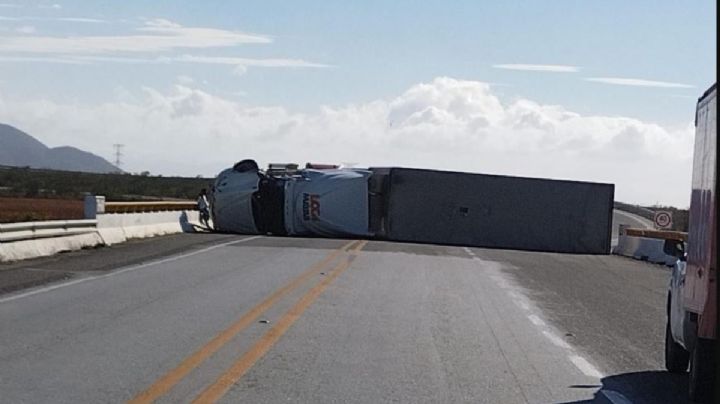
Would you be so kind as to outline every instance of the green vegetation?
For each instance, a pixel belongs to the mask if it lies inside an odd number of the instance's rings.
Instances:
[[[16,197],[37,197],[79,199],[86,193],[106,196],[107,200],[119,201],[177,199],[195,199],[200,189],[210,187],[212,180],[199,178],[169,177],[154,177],[145,172],[140,175],[126,174],[99,174],[0,166],[0,195]]]

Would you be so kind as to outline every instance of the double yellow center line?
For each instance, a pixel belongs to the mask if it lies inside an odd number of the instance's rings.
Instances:
[[[155,383],[132,399],[128,403],[150,403],[167,393],[173,387],[208,358],[214,354],[266,311],[288,294],[318,274],[344,252],[350,253],[336,265],[329,275],[311,289],[290,309],[280,319],[263,337],[212,384],[203,391],[193,402],[198,403],[214,403],[224,395],[255,363],[259,359],[264,356],[302,314],[342,272],[346,270],[362,248],[368,243],[364,240],[357,240],[346,244],[333,252],[268,297],[249,311],[178,365],[159,379]]]

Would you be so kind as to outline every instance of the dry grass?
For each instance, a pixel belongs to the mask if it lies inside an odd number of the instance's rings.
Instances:
[[[83,214],[84,205],[82,200],[64,199],[30,198],[22,198],[0,197],[0,223],[32,221],[49,220],[60,220],[83,219]]]

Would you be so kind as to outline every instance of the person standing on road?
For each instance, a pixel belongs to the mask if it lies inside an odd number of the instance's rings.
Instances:
[[[209,228],[209,203],[207,197],[206,189],[202,188],[198,196],[197,203],[197,207],[199,211],[200,221],[205,227]]]

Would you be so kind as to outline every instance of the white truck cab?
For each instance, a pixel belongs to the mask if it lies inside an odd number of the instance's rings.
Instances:
[[[211,191],[211,207],[216,231],[250,234],[266,234],[300,236],[345,237],[370,237],[374,234],[370,230],[368,181],[373,172],[362,169],[329,167],[297,169],[297,165],[285,165],[271,164],[268,170],[260,170],[254,160],[244,160],[225,170],[217,176]]]

